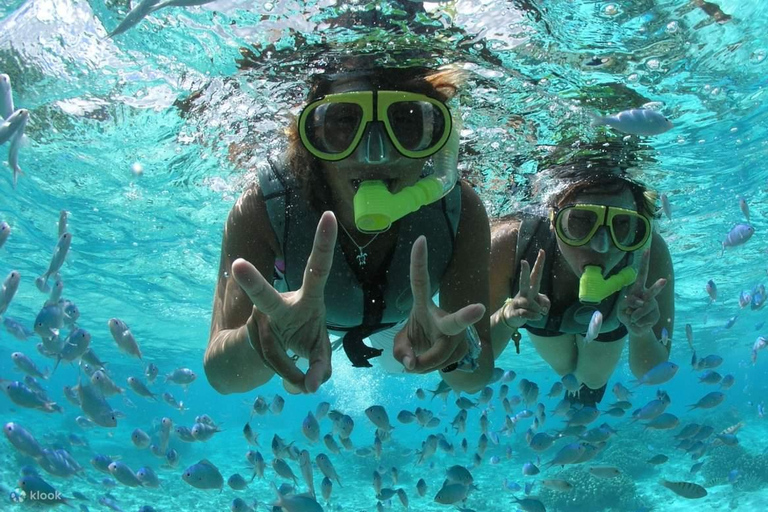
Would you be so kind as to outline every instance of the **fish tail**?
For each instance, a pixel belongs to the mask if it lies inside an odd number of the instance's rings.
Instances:
[[[43,293],[50,293],[51,289],[47,282],[49,275],[46,271],[46,273],[36,278],[35,283],[36,287]]]
[[[588,115],[590,119],[590,126],[594,127],[599,126],[606,124],[605,122],[605,118],[604,116],[600,116],[592,113],[588,113]]]

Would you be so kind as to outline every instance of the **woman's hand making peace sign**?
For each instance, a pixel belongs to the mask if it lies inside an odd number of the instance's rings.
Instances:
[[[617,311],[618,320],[626,327],[630,335],[641,335],[656,325],[660,317],[659,305],[656,297],[663,290],[667,283],[666,279],[660,278],[649,287],[645,287],[648,275],[650,256],[650,250],[646,250],[642,255],[637,278],[633,284],[626,287],[621,291]]]
[[[535,321],[540,319],[547,314],[550,308],[550,300],[546,295],[539,293],[540,286],[546,254],[544,250],[540,248],[532,270],[527,260],[520,260],[520,266],[519,291],[515,297],[506,301],[501,309],[501,320],[509,327],[519,328],[530,320]]]

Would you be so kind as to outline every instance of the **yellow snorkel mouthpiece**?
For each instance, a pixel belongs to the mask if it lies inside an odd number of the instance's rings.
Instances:
[[[377,180],[362,181],[355,195],[353,202],[356,227],[361,232],[372,233],[385,231],[396,221],[418,210],[423,206],[431,204],[439,200],[452,190],[458,180],[458,158],[461,124],[459,119],[453,119],[451,133],[446,143],[432,158],[432,173],[395,194],[391,193],[383,181]]]
[[[602,277],[602,269],[598,266],[591,265],[585,267],[580,280],[579,289],[579,299],[582,304],[598,304],[612,294],[617,292],[627,285],[634,283],[637,277],[637,272],[632,267],[626,267],[616,274],[606,279]]]
[[[395,194],[391,193],[383,181],[366,181],[361,184],[354,198],[354,209],[356,226],[360,232],[380,232],[389,229],[392,223],[428,204],[435,202],[444,195],[444,189],[442,184],[437,178],[425,178]]]

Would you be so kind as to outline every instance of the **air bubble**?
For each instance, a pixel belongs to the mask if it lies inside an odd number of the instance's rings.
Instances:
[[[615,4],[607,4],[603,9],[603,13],[607,16],[614,16],[620,13],[617,5]]]

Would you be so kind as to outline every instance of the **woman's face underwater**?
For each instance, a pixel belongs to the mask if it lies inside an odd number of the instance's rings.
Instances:
[[[356,149],[348,158],[338,161],[321,161],[322,170],[337,202],[338,206],[352,206],[354,197],[360,184],[364,181],[373,180],[383,180],[392,194],[396,193],[408,186],[414,185],[419,179],[427,159],[415,159],[406,157],[400,154],[390,140],[383,125],[378,122],[371,122]],[[375,87],[366,79],[357,78],[335,82],[329,93],[336,93],[371,90]]]
[[[612,239],[607,226],[600,226],[591,240],[586,244],[579,247],[574,247],[566,244],[557,238],[558,249],[571,269],[577,277],[581,277],[585,267],[589,265],[594,265],[602,267],[604,277],[624,258],[625,252],[617,248]],[[614,206],[637,211],[637,206],[630,189],[624,189],[621,193],[608,195],[592,192],[580,193],[571,199],[567,204],[588,204]]]

